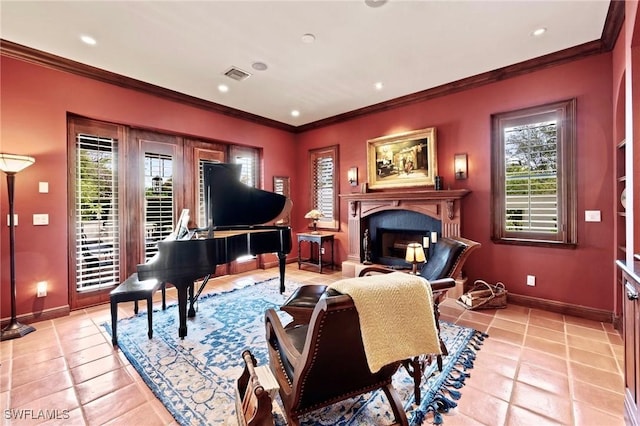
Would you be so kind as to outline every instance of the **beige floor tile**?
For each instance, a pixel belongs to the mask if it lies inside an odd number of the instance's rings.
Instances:
[[[497,327],[494,327],[492,324],[485,332],[490,335],[492,339],[496,339],[502,341],[515,345],[520,346],[523,344],[525,334]]]
[[[596,340],[585,337],[567,334],[567,345],[572,347],[599,354],[609,356],[613,356],[613,352],[611,346],[607,340]]]
[[[528,364],[549,370],[559,374],[568,375],[568,366],[567,359],[564,357],[554,356],[544,352],[529,348],[523,348],[521,359],[522,363]]]
[[[610,325],[511,304],[505,309],[467,311],[453,299],[447,299],[440,304],[441,319],[490,333],[480,350],[463,388],[458,407],[443,417],[445,426],[479,426],[558,425],[623,424],[623,384],[620,369],[623,353],[622,338]],[[146,385],[121,351],[112,347],[110,337],[101,324],[110,321],[110,305],[105,304],[72,312],[69,316],[35,324],[38,331],[19,339],[0,343],[0,409],[54,405],[63,409],[63,417],[43,423],[49,425],[125,425],[134,424],[157,425],[177,425],[172,416]],[[211,279],[203,294],[229,290],[278,276],[277,268]],[[322,274],[298,269],[296,263],[287,266],[287,279],[306,284],[326,284],[342,278],[340,271],[328,271]],[[133,316],[133,303],[119,304],[119,318]],[[176,304],[176,289],[170,286],[167,290],[167,304]],[[154,296],[154,308],[160,309],[160,292]],[[146,304],[142,301],[139,312],[146,312]],[[10,426],[27,424],[13,421]],[[423,424],[429,425],[430,417]]]
[[[118,388],[111,392],[84,405],[85,416],[89,424],[104,424],[112,420],[124,415],[142,405],[148,403],[144,395],[140,393],[138,387],[134,382],[129,385]]]
[[[596,329],[567,323],[565,327],[567,334],[575,336],[583,337],[587,339],[603,341],[604,342],[608,342],[607,332],[603,329]]]
[[[609,371],[617,372],[618,366],[616,359],[612,356],[608,356],[572,347],[569,347],[569,360],[588,365],[597,368]]]
[[[485,425],[501,425],[505,424],[506,414],[510,403],[498,398],[488,395],[484,389],[479,389],[471,386],[471,380],[464,388],[462,397],[458,402],[457,411]]]
[[[562,315],[558,314],[559,319],[550,318],[545,315],[539,315],[543,311],[535,310],[530,316],[529,326],[535,326],[552,330],[564,333],[565,331],[565,324],[563,320]]]
[[[565,343],[560,343],[537,337],[529,335],[526,335],[524,346],[529,348],[538,350],[555,356],[564,357],[566,356],[567,349]]]
[[[623,412],[624,408],[624,394],[607,390],[584,382],[574,381],[573,386],[573,397],[575,401],[578,401],[586,405],[590,405],[599,409],[607,412],[616,416]]]
[[[528,335],[560,343],[566,343],[565,333],[563,331],[559,331],[544,327],[533,325],[530,324],[527,329],[527,335]]]
[[[559,394],[547,391],[525,383],[516,382],[514,386],[513,396],[511,400],[511,404],[536,413],[541,416],[553,419],[562,424],[572,424],[572,404],[570,399],[566,398],[566,394]]]
[[[511,426],[559,426],[566,425],[566,423],[562,423],[521,407],[512,405],[509,408],[506,425]]]
[[[623,383],[622,376],[616,371],[606,371],[579,363],[571,361],[569,363],[570,378],[584,383],[588,383],[615,392],[622,391]]]
[[[575,402],[574,407],[575,425],[596,425],[619,426],[624,426],[625,424],[623,415],[621,413],[617,415],[613,415],[609,413],[598,409],[598,408],[579,402]]]
[[[517,381],[554,394],[559,396],[570,395],[569,380],[567,375],[540,366],[523,363],[520,366],[516,379]]]

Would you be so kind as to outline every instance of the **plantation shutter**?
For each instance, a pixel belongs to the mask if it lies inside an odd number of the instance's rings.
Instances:
[[[258,187],[259,183],[259,162],[260,158],[258,150],[253,148],[233,146],[231,150],[231,156],[233,163],[241,165],[240,181],[245,184],[251,187]],[[236,259],[237,262],[242,262],[255,261],[258,257],[251,255],[244,255],[246,256],[241,256]]]
[[[290,182],[289,177],[279,176],[273,176],[273,182],[274,192],[278,194],[282,195],[288,198],[290,195]],[[284,225],[289,224],[290,220],[290,216],[288,214],[276,222],[277,225]]]
[[[120,228],[118,182],[118,139],[88,134],[78,133],[76,137],[75,204],[76,215],[75,230],[77,236],[76,241],[76,291],[95,290],[113,285],[119,282],[120,268],[119,254],[120,242],[119,234]]]
[[[335,171],[333,155],[318,155],[315,160],[313,170],[313,191],[315,198],[313,208],[318,210],[322,213],[324,218],[332,218],[334,210],[334,175]]]
[[[144,160],[145,239],[145,262],[158,252],[157,243],[169,236],[174,226],[174,218],[173,169],[173,161],[170,155],[146,152]]]
[[[315,209],[321,212],[323,216],[318,220],[317,224],[318,228],[338,230],[339,217],[337,196],[338,190],[338,145],[327,147],[310,151],[310,182],[311,204],[310,209]]]
[[[206,227],[209,225],[205,223],[206,214],[205,209],[205,199],[204,188],[205,190],[204,181],[204,164],[210,164],[217,163],[221,162],[216,160],[202,159],[202,158],[198,160],[198,175],[199,189],[198,193],[199,203],[199,227]]]
[[[557,126],[555,121],[550,121],[506,128],[504,132],[505,144],[505,220],[506,231],[527,232],[558,233],[558,181],[557,158]]]
[[[241,164],[240,181],[245,184],[252,187],[257,187],[258,183],[257,175],[258,167],[257,168],[258,163],[257,154],[252,152],[247,152],[242,155],[237,155],[233,158],[235,164]]]

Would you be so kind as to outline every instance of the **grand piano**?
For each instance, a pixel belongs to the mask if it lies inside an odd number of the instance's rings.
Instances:
[[[138,280],[145,280],[153,278],[172,284],[177,290],[179,313],[179,335],[183,340],[187,333],[187,314],[190,318],[195,316],[194,304],[197,298],[194,294],[194,282],[215,273],[216,266],[230,262],[244,255],[256,255],[266,253],[276,253],[279,261],[280,293],[284,292],[286,256],[292,249],[290,226],[266,225],[276,222],[288,213],[292,204],[290,199],[279,194],[250,187],[240,182],[241,165],[225,163],[203,164],[205,217],[206,227],[195,230],[196,238],[183,238],[194,234],[194,230],[186,233],[186,225],[179,220],[172,238],[158,242],[158,251],[147,263],[137,265]],[[187,303],[189,299],[189,308],[187,312]]]

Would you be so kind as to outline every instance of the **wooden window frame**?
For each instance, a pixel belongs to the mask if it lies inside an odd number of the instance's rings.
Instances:
[[[576,99],[570,99],[492,115],[491,147],[492,153],[491,186],[492,196],[491,209],[491,236],[494,243],[570,248],[575,248],[577,244],[576,154]],[[557,186],[558,212],[557,217],[559,233],[553,234],[533,231],[523,232],[513,232],[506,229],[505,207],[506,203],[505,152],[504,129],[510,125],[527,121],[534,122],[537,116],[541,117],[555,115],[557,122]]]

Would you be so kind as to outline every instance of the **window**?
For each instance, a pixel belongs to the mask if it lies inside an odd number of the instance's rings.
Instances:
[[[311,208],[319,210],[323,215],[317,223],[318,228],[338,230],[339,219],[338,200],[338,147],[337,145],[329,147],[310,151],[310,166],[311,174],[310,178]]]
[[[546,105],[492,115],[492,238],[495,242],[538,245],[561,245],[574,246],[576,242],[575,159],[575,117],[576,103],[574,99]]]
[[[259,166],[260,158],[260,154],[259,150],[255,148],[232,146],[230,154],[231,162],[242,165],[240,177],[240,181],[252,187],[260,187],[260,178],[259,180],[260,172]]]
[[[119,196],[118,185],[118,140],[112,137],[93,134],[78,133],[74,136],[76,141],[75,152],[77,160],[75,166],[75,228],[76,238],[75,251],[76,291],[94,290],[111,286],[119,281],[120,270],[119,253],[119,231],[120,223],[118,209]]]
[[[273,189],[275,193],[282,195],[288,198],[290,195],[290,181],[289,177],[281,176],[273,176]],[[287,215],[275,223],[277,225],[289,225],[290,221],[290,217],[288,213]]]
[[[171,156],[159,153],[145,152],[144,157],[144,184],[145,228],[145,262],[158,252],[157,243],[167,238],[174,228],[174,214],[173,173],[173,160]]]
[[[260,160],[260,151],[255,148],[232,146],[230,149],[230,154],[231,162],[237,164],[241,164],[240,181],[245,184],[252,187],[259,187],[260,178],[259,180],[260,172],[259,166]],[[245,255],[236,259],[237,262],[247,262],[255,260],[257,256],[249,255]]]

